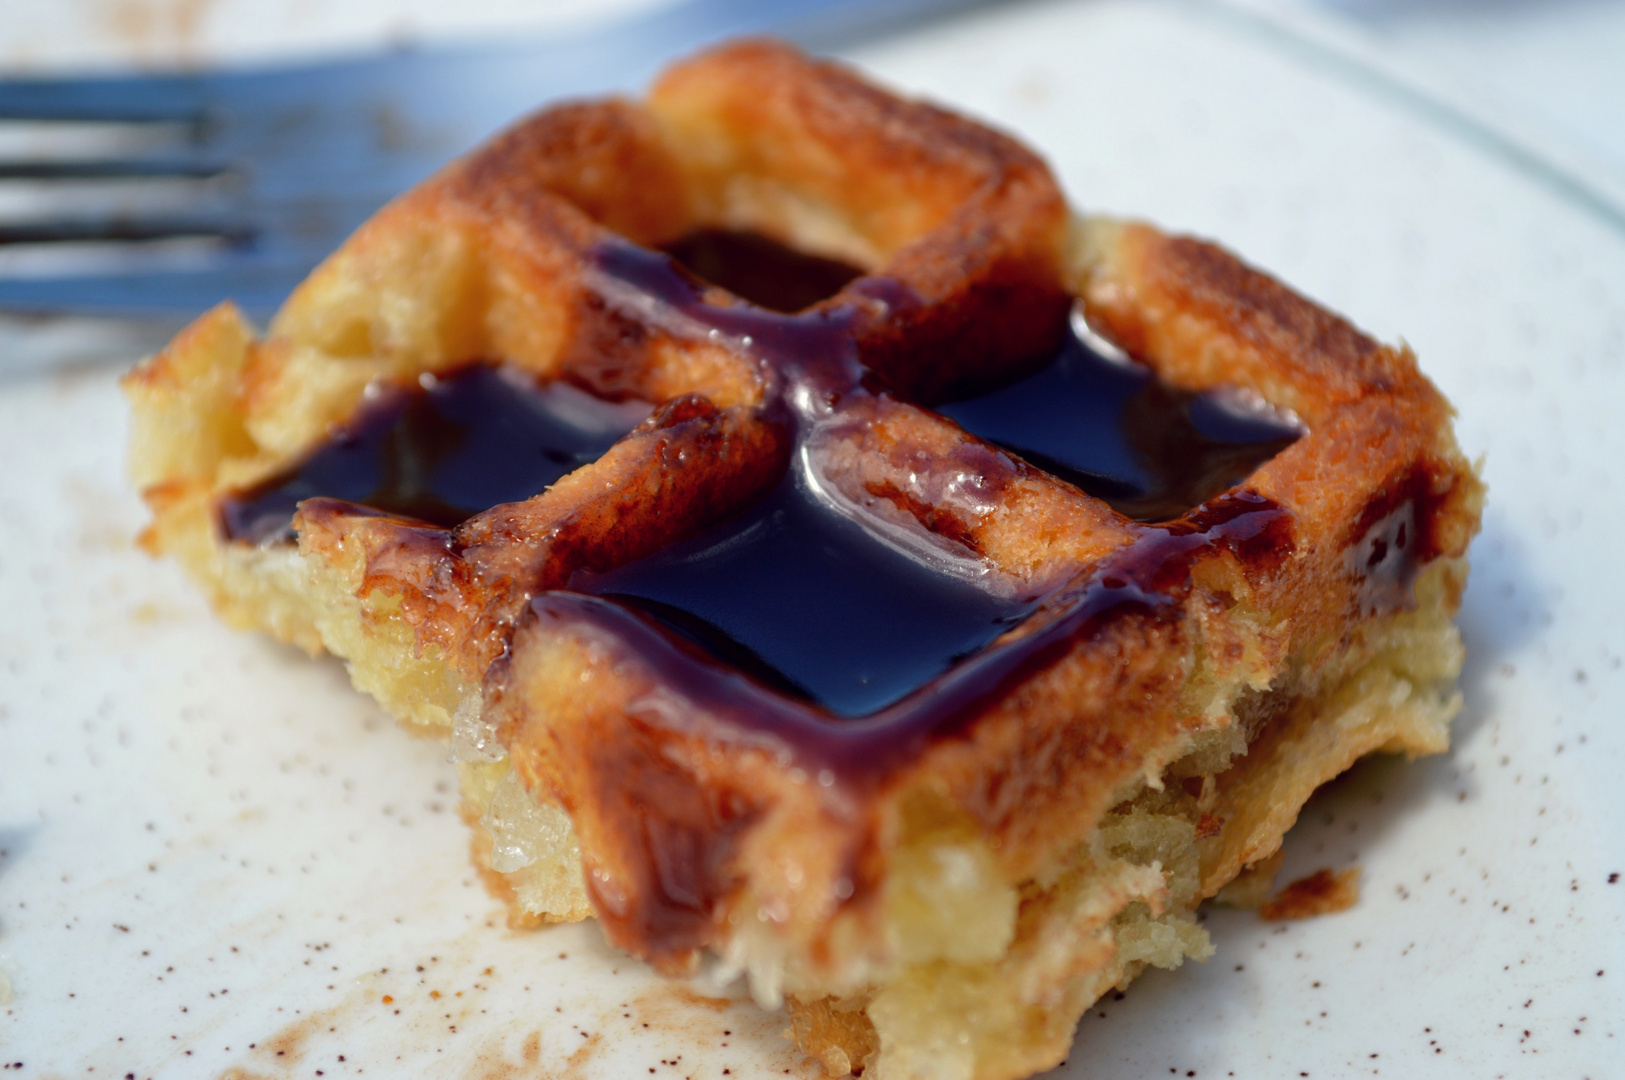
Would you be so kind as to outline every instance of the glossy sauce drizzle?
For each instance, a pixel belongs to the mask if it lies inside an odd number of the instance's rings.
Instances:
[[[740,737],[850,793],[872,789],[933,742],[960,730],[1029,678],[1120,618],[1177,619],[1189,592],[1193,562],[1223,552],[1254,568],[1275,563],[1293,549],[1291,514],[1245,489],[1219,492],[1297,435],[1272,417],[1206,415],[1204,399],[1168,392],[1139,367],[1115,365],[1073,336],[1055,357],[1027,366],[1023,377],[941,407],[965,428],[1145,517],[1175,520],[1131,527],[1129,541],[1047,596],[1023,595],[967,548],[915,548],[824,483],[818,449],[888,406],[887,393],[859,362],[853,312],[837,300],[789,315],[726,300],[672,258],[620,241],[598,247],[585,284],[607,307],[682,339],[730,343],[758,363],[765,392],[762,414],[795,437],[786,476],[757,504],[698,535],[602,573],[577,569],[567,590],[543,591],[528,602],[526,634],[581,635],[643,665],[661,691],[660,724],[700,718],[716,738]],[[491,368],[477,367],[417,391],[390,391],[296,471],[221,507],[231,535],[250,540],[285,534],[293,504],[310,495],[333,495],[448,526],[496,503],[524,498],[605,449],[638,418],[583,424],[551,389],[515,384]],[[632,807],[622,833],[635,886],[612,902],[589,875],[587,885],[614,939],[647,955],[678,954],[710,941],[718,902],[736,883],[724,872],[733,838],[750,811],[696,789],[638,744],[619,765],[594,773],[601,805]],[[732,239],[686,256],[713,277],[738,284],[732,269],[706,260],[739,246]],[[903,284],[869,276],[843,295],[902,296]],[[596,416],[605,404],[573,390],[573,406]],[[750,273],[759,277],[764,248],[751,246]],[[831,286],[831,276],[792,304]]]
[[[563,381],[539,385],[532,376],[516,368],[475,363],[441,376],[425,375],[417,386],[374,387],[359,413],[296,468],[220,501],[220,519],[227,538],[252,543],[293,541],[291,520],[298,504],[309,497],[331,497],[448,528],[495,505],[531,498],[569,472],[597,458],[650,412],[646,402],[607,402]]]
[[[871,715],[947,671],[957,662],[981,649],[1031,610],[1032,605],[944,573],[881,543],[858,523],[835,512],[812,492],[802,469],[794,466],[777,490],[751,510],[700,537],[605,574],[576,573],[570,587],[602,596],[641,612],[771,689],[846,717]]]
[[[1170,521],[1242,480],[1301,436],[1302,428],[1262,404],[1234,394],[1182,392],[1165,386],[1148,370],[1094,337],[1078,318],[1055,358],[1020,380],[935,407],[970,432],[1015,453],[1040,468],[1105,501],[1129,517],[1142,521]]]
[[[720,286],[762,308],[785,313],[800,312],[833,295],[863,272],[843,262],[799,252],[755,233],[707,228],[694,231],[661,248],[699,277]]]
[[[712,717],[743,732],[769,732],[803,769],[830,769],[840,783],[860,787],[885,776],[896,763],[909,760],[932,740],[954,733],[1026,677],[1054,662],[1077,640],[1099,631],[1111,618],[1134,613],[1153,618],[1175,615],[1190,588],[1188,573],[1195,560],[1225,551],[1251,567],[1273,566],[1292,552],[1291,514],[1263,496],[1236,491],[1221,496],[1178,523],[1145,529],[1138,539],[1108,556],[1086,576],[1058,590],[1028,615],[1016,633],[990,643],[876,713],[831,724],[830,712],[788,695],[746,664],[730,664],[720,650],[711,653],[723,662],[698,662],[694,646],[715,649],[703,636],[683,633],[676,638],[663,627],[671,623],[612,597],[561,591],[541,594],[530,605],[534,617],[554,631],[582,624],[608,633],[653,669],[655,680]]]
[[[1070,333],[1055,357],[1027,367],[1024,376],[938,407],[963,427],[1143,519],[1180,519],[1130,544],[1086,581],[1043,602],[956,574],[897,547],[827,502],[805,454],[766,500],[701,535],[605,573],[576,572],[569,592],[543,594],[532,604],[538,615],[608,626],[644,657],[665,657],[663,676],[691,689],[717,711],[779,718],[774,726],[815,757],[883,761],[879,744],[950,725],[1047,656],[1045,642],[1069,642],[1085,622],[1127,605],[1156,609],[1185,587],[1183,569],[1197,553],[1269,536],[1289,547],[1282,511],[1255,496],[1228,494],[1200,513],[1180,516],[1237,482],[1300,433],[1270,413],[1229,408],[1214,395],[1179,394],[1160,385],[1144,367],[1110,358]],[[449,528],[494,505],[525,499],[601,454],[647,413],[647,405],[606,403],[562,381],[539,386],[521,371],[474,364],[414,388],[389,388],[297,469],[221,502],[226,534],[250,542],[287,539],[296,503],[312,496],[339,498]],[[770,389],[765,407],[802,441],[857,402],[877,397],[858,361],[848,310],[836,303],[789,315],[758,306],[716,304],[697,272],[765,305],[804,309],[854,279],[855,269],[790,251],[764,239],[713,230],[692,234],[670,247],[685,262],[621,241],[597,249],[592,288],[682,337],[725,335],[758,359]],[[866,277],[858,284],[883,292],[896,283]]]
[[[871,762],[889,759],[902,730],[936,730],[988,700],[1043,653],[1043,640],[1072,640],[1059,629],[994,642],[1034,611],[1037,601],[960,578],[894,548],[820,499],[805,454],[766,501],[699,537],[606,573],[577,573],[570,588],[593,597],[549,593],[532,604],[542,617],[609,627],[641,656],[665,655],[661,679],[687,685],[713,710],[772,723],[811,757]],[[1145,519],[1172,520],[1228,488],[1302,433],[1266,409],[1236,408],[1215,395],[1181,394],[1162,387],[1142,365],[1110,359],[1069,333],[1055,358],[1027,367],[1024,377],[938,408],[969,429]],[[665,258],[618,243],[599,250],[604,290],[658,301],[666,327],[679,334],[706,326],[746,344],[777,383],[778,404],[801,441],[859,400],[873,400],[839,306],[786,317],[755,308],[706,304],[703,284]],[[1236,494],[1216,510],[1175,523],[1126,549],[1118,577],[1135,585],[1078,593],[1074,601],[1096,615],[1129,602],[1153,606],[1157,588],[1170,596],[1186,587],[1182,568],[1197,554],[1267,533],[1277,553],[1290,547],[1285,514],[1265,499]],[[760,265],[763,247],[756,247],[745,270],[712,273],[725,281]],[[708,654],[727,675],[711,679],[695,654]],[[1078,629],[1075,620],[1052,612],[1045,625]],[[780,260],[780,272],[794,271],[794,253]],[[1165,550],[1158,538],[1182,537]]]

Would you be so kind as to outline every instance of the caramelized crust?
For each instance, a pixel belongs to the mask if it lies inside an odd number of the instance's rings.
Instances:
[[[783,473],[789,446],[783,428],[744,410],[719,410],[705,399],[690,394],[667,403],[589,469],[571,474],[531,501],[496,506],[452,530],[433,528],[331,498],[303,502],[296,522],[304,555],[329,562],[358,557],[364,569],[356,595],[364,600],[377,592],[392,598],[394,614],[412,628],[418,648],[432,647],[447,657],[470,684],[477,684],[492,661],[506,651],[513,621],[534,592],[564,587],[574,571],[619,566],[738,512],[768,490]]]
[[[859,353],[865,365],[912,398],[936,398],[971,374],[1021,361],[1054,347],[1069,300],[1059,279],[1067,207],[1045,164],[1013,139],[930,105],[896,98],[832,63],[814,63],[779,44],[747,41],[673,67],[653,87],[648,102],[683,161],[699,220],[762,233],[796,248],[844,259],[875,273],[852,284],[828,303],[853,307]]]
[[[1083,1008],[1142,969],[1211,950],[1190,912],[1248,868],[1267,865],[1309,792],[1367,752],[1443,750],[1461,649],[1453,627],[1483,488],[1455,445],[1448,406],[1405,350],[1383,345],[1213,245],[1122,222],[1071,218],[1045,164],[1010,138],[769,42],[740,42],[670,69],[643,100],[569,104],[538,114],[383,210],[312,275],[258,340],[230,307],[207,314],[125,382],[136,411],[134,469],[154,516],[147,545],[182,559],[229,620],[347,658],[356,682],[404,719],[453,731],[480,863],[525,921],[598,915],[611,941],[670,973],[691,973],[709,956],[772,1005],[788,994],[798,1040],[831,1068],[887,1077],[1017,1078],[1061,1061]],[[609,601],[567,591],[575,574],[609,571],[696,535],[752,506],[798,469],[833,509],[923,560],[1035,605],[1025,620],[945,675],[871,717],[843,721],[767,689]],[[300,505],[297,549],[228,542],[215,519],[218,500],[297,464],[381,382],[402,382],[484,358],[658,407],[608,453],[537,495],[441,529],[326,497]],[[932,402],[1054,349],[1072,312],[1180,389],[1242,391],[1298,418],[1307,433],[1240,484],[1171,522],[1145,526],[931,411]],[[762,311],[645,250],[701,227],[747,229],[866,270],[827,301],[792,316]]]

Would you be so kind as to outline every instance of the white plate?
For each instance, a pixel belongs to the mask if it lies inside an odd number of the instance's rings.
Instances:
[[[1218,956],[1171,974],[1154,972],[1086,1017],[1065,1077],[1597,1077],[1625,1074],[1625,892],[1620,787],[1625,741],[1609,702],[1622,680],[1618,410],[1625,404],[1625,233],[1520,165],[1413,111],[1233,9],[1152,0],[1002,8],[854,52],[879,76],[997,120],[1047,153],[1078,203],[1216,237],[1385,338],[1405,337],[1459,409],[1463,444],[1484,458],[1491,499],[1461,622],[1471,651],[1454,751],[1426,762],[1368,761],[1316,799],[1288,841],[1288,874],[1360,863],[1364,896],[1347,914],[1273,926],[1242,912],[1211,915]],[[782,1018],[694,999],[603,948],[592,925],[515,934],[471,873],[442,748],[406,737],[347,685],[341,669],[220,628],[176,569],[130,547],[144,516],[121,476],[124,409],[107,372],[89,372],[0,386],[0,966],[15,994],[0,1010],[0,1061],[21,1076],[517,1076],[602,1078],[815,1075],[776,1037]]]

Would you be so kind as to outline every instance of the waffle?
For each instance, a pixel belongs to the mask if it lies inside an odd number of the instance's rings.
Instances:
[[[531,118],[382,211],[302,284],[260,339],[230,305],[208,313],[129,377],[135,478],[154,514],[144,543],[183,562],[227,621],[346,659],[355,683],[401,719],[450,738],[478,863],[518,924],[597,917],[610,941],[672,975],[744,976],[763,1005],[788,1007],[794,1039],[838,1076],[1017,1078],[1060,1062],[1083,1009],[1142,970],[1212,953],[1194,908],[1223,889],[1256,893],[1312,790],[1373,750],[1422,755],[1445,749],[1462,649],[1453,625],[1483,490],[1452,438],[1449,407],[1404,349],[1388,348],[1211,244],[1070,211],[1042,160],[1007,137],[770,42],[729,44],[668,70],[644,100],[565,104]],[[455,416],[495,400],[541,426],[554,473],[529,462],[534,450]],[[1031,418],[1079,384],[1113,389],[1114,411],[1037,436]],[[1130,431],[1129,444],[1072,457],[1078,428]],[[422,480],[455,467],[485,486],[459,503]],[[357,480],[345,470],[392,445],[394,474]]]

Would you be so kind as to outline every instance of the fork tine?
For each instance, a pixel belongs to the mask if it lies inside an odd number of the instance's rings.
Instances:
[[[231,296],[257,314],[268,314],[332,247],[371,213],[377,202],[364,197],[257,200],[214,208],[195,205],[165,213],[83,214],[0,224],[0,253],[7,254],[10,266],[0,262],[0,310],[24,310],[32,313],[73,312],[118,315],[193,315]]]
[[[138,179],[208,179],[222,176],[232,171],[225,163],[169,157],[157,158],[99,159],[51,161],[0,161],[0,180],[105,180]]]
[[[100,242],[133,242],[185,238],[211,238],[234,244],[246,243],[254,239],[254,230],[233,221],[214,217],[193,217],[183,216],[128,219],[116,216],[102,216],[81,219],[7,224],[0,222],[0,246],[32,244]]]
[[[202,79],[195,76],[97,76],[84,78],[0,80],[0,121],[150,123],[203,125],[206,111]]]

